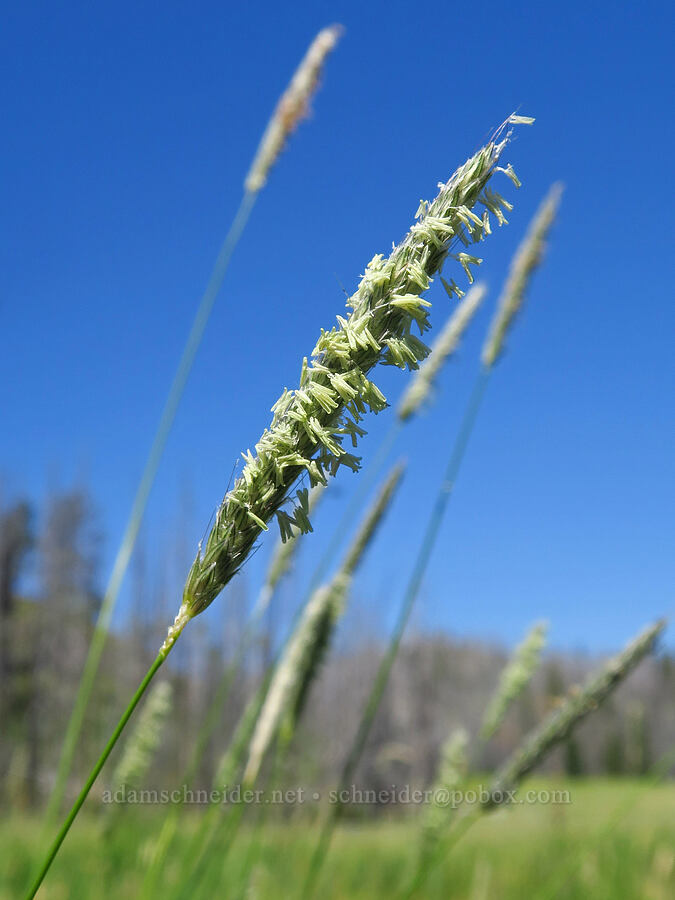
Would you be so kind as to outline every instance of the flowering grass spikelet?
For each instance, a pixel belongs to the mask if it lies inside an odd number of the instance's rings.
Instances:
[[[215,516],[215,523],[188,573],[182,604],[160,652],[165,656],[189,619],[205,610],[239,569],[271,517],[276,514],[283,537],[288,538],[293,524],[303,531],[309,530],[307,490],[298,490],[292,512],[281,509],[298,477],[306,473],[311,484],[324,483],[344,465],[357,471],[361,460],[342,446],[348,436],[353,448],[364,430],[358,425],[368,411],[378,413],[388,405],[385,396],[367,376],[377,363],[415,370],[430,350],[412,330],[414,325],[421,336],[429,327],[428,302],[420,296],[440,270],[455,239],[475,242],[484,239],[485,227],[467,219],[467,210],[487,202],[485,191],[510,136],[508,119],[490,142],[471,157],[442,185],[436,198],[386,260],[380,253],[370,261],[355,293],[346,302],[351,312],[329,331],[322,330],[309,362],[303,361],[298,389],[284,391],[273,407],[273,420],[256,445],[255,452],[246,452],[243,472],[226,496]]]
[[[245,180],[245,189],[250,192],[258,192],[264,185],[271,169],[281,153],[288,138],[298,125],[299,121],[308,115],[311,98],[318,86],[321,73],[327,57],[336,45],[343,31],[342,25],[333,25],[321,30],[315,37],[279,101],[262,137],[249,171]]]
[[[523,640],[517,647],[501,674],[497,688],[485,712],[481,729],[481,737],[485,740],[492,737],[503,721],[509,707],[525,688],[530,681],[539,664],[546,639],[548,623],[540,621],[532,627]]]
[[[401,421],[406,421],[418,411],[428,396],[443,365],[456,350],[465,330],[486,294],[486,288],[481,285],[475,285],[462,300],[448,320],[433,345],[429,356],[421,365],[419,369],[413,376],[409,385],[402,398],[398,408],[398,416]],[[444,282],[447,291],[450,296],[454,291]]]
[[[532,274],[542,261],[546,239],[557,213],[563,188],[561,184],[556,183],[552,187],[539,208],[511,263],[508,276],[498,303],[481,355],[483,366],[489,369],[493,366],[503,351],[505,337],[523,303],[527,287]],[[493,191],[489,193],[490,210],[499,218],[498,209],[505,204]],[[514,180],[516,174],[506,168],[502,170]],[[516,178],[514,183],[519,183]]]

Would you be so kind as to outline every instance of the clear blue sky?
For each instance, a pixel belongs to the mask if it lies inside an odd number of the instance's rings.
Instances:
[[[117,3],[15,3],[5,9],[0,37],[0,80],[3,86],[0,409],[2,417],[0,466],[6,493],[43,500],[51,486],[86,481],[92,488],[106,541],[101,576],[108,570],[184,336],[239,195],[247,166],[276,99],[314,33],[325,24],[342,21],[347,32],[330,62],[310,120],[302,124],[268,183],[231,267],[187,391],[151,502],[144,536],[156,566],[168,552],[177,569],[175,530],[182,495],[191,497],[183,536],[194,548],[225,488],[240,450],[254,444],[283,385],[292,386],[321,326],[330,326],[369,258],[403,236],[417,207],[514,108],[538,118],[507,151],[524,188],[504,191],[517,203],[509,225],[481,247],[490,297],[457,359],[443,374],[435,406],[405,432],[397,449],[411,460],[404,487],[360,577],[354,620],[391,620],[473,376],[480,344],[509,259],[531,214],[553,179],[566,182],[564,204],[547,260],[494,378],[427,579],[414,624],[513,642],[534,618],[548,616],[556,645],[613,649],[651,617],[673,609],[674,559],[673,303],[672,146],[672,3],[444,4],[424,8],[405,3]],[[306,574],[340,504],[356,483],[346,474],[318,517],[300,569]],[[269,549],[268,539],[245,571],[250,592],[256,589]],[[385,412],[362,445],[366,461],[389,423]],[[379,379],[394,401],[407,377],[393,370]],[[435,324],[442,322],[450,306],[442,291],[432,288]]]

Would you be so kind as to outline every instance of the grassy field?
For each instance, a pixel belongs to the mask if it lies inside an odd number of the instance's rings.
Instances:
[[[436,898],[593,898],[634,898],[658,900],[675,896],[675,784],[649,786],[638,781],[615,781],[595,779],[560,783],[533,781],[527,787],[569,789],[571,802],[565,805],[526,805],[500,811],[479,821],[461,840],[433,874],[420,896]],[[40,896],[46,898],[126,898],[138,896],[147,857],[161,820],[156,811],[139,813],[125,810],[112,834],[106,827],[104,817],[85,816],[76,826]],[[382,898],[396,896],[408,873],[418,835],[416,823],[407,817],[341,825],[323,874],[320,898]],[[301,824],[267,826],[264,846],[255,868],[248,896],[266,898],[294,897],[301,882],[317,830]],[[18,817],[0,825],[0,898],[19,897],[28,877],[39,835],[38,820]],[[222,896],[236,896],[252,832],[244,828],[227,857],[227,877],[222,882]],[[167,883],[175,883],[182,862],[175,858],[166,869]],[[181,828],[193,829],[197,816],[193,814]]]

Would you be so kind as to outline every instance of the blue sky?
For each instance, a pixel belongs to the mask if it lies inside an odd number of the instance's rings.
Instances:
[[[254,444],[283,385],[292,386],[321,326],[330,326],[369,259],[405,234],[417,207],[515,107],[537,118],[535,127],[520,130],[507,155],[524,183],[520,192],[503,188],[516,205],[509,224],[481,247],[490,297],[455,361],[443,372],[434,406],[404,432],[395,453],[410,459],[404,486],[358,580],[351,621],[372,630],[392,621],[476,366],[479,348],[510,257],[542,195],[554,179],[567,184],[563,207],[548,256],[492,382],[424,587],[413,625],[513,642],[534,618],[548,617],[557,646],[602,650],[618,646],[651,617],[673,609],[674,564],[672,215],[672,8],[668,3],[445,4],[418,12],[409,3],[257,4],[177,3],[17,4],[5,11],[0,47],[4,126],[0,317],[3,494],[43,501],[51,488],[85,481],[93,491],[105,543],[101,576],[106,577],[177,357],[224,232],[239,202],[243,177],[275,101],[316,30],[334,21],[345,24],[346,34],[330,60],[310,121],[304,122],[268,182],[233,262],[187,390],[151,501],[143,537],[156,569],[167,565],[176,579],[186,563],[175,536],[178,520],[184,541],[196,547],[241,450]],[[298,591],[354,483],[347,472],[323,507],[290,590]],[[389,425],[387,412],[373,420],[362,447],[366,463]],[[271,542],[266,540],[245,571],[249,593],[258,586]],[[385,370],[378,380],[394,402],[407,376]],[[444,322],[450,303],[435,285],[433,321]],[[206,614],[221,628],[223,604]]]

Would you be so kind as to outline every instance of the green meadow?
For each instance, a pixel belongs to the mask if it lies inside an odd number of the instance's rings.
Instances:
[[[526,785],[536,789],[569,790],[569,804],[524,804],[483,816],[443,858],[419,895],[428,898],[551,898],[665,900],[675,892],[675,784],[655,786],[638,779],[595,779],[566,781],[535,779]],[[107,832],[105,815],[82,816],[43,887],[44,900],[63,898],[126,898],[139,894],[149,852],[161,825],[162,812],[126,809],[120,814],[129,820]],[[419,833],[412,816],[396,815],[343,822],[335,834],[333,847],[324,867],[319,893],[322,898],[386,898],[396,895],[406,880]],[[294,820],[268,824],[247,890],[242,892],[243,874],[251,842],[257,840],[254,825],[241,829],[227,855],[218,896],[291,897],[299,893],[316,830],[309,823]],[[3,822],[0,834],[0,896],[3,900],[19,894],[36,862],[40,823],[36,819],[16,817]],[[167,862],[163,888],[174,886],[182,863],[178,852]],[[180,829],[185,833],[194,832],[200,813],[184,816]]]

